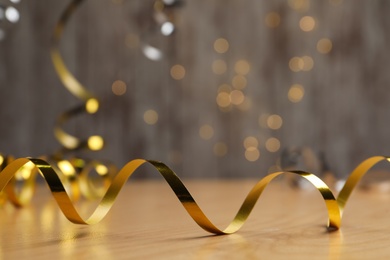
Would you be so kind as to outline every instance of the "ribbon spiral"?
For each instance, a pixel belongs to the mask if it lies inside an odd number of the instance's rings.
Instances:
[[[79,6],[84,0],[73,0],[65,9],[57,23],[52,38],[51,50],[50,52],[53,65],[58,76],[65,87],[70,93],[83,102],[83,103],[61,114],[57,119],[54,129],[54,133],[56,138],[64,148],[57,156],[61,156],[64,151],[85,148],[95,151],[103,149],[104,141],[101,136],[95,135],[91,136],[84,140],[70,134],[62,128],[71,118],[81,114],[95,114],[98,110],[100,105],[97,97],[92,93],[79,81],[75,77],[66,65],[59,49],[60,41],[67,23],[72,14],[76,11]],[[168,24],[171,29],[164,35],[169,36],[174,30],[174,26],[166,10],[179,4],[178,0],[174,0],[171,4],[167,4],[162,0],[156,0],[154,5],[155,19],[162,32],[164,32],[163,28]],[[146,57],[153,60],[157,60],[162,57],[163,52],[147,43],[143,43],[142,50]]]
[[[99,136],[90,136],[87,140],[82,140],[64,131],[63,126],[70,118],[83,113],[93,114],[97,112],[99,108],[99,100],[79,82],[69,70],[66,65],[59,50],[59,44],[65,26],[70,16],[82,1],[83,0],[74,0],[64,11],[56,25],[52,39],[51,56],[54,67],[62,83],[69,92],[82,101],[83,103],[65,112],[58,117],[55,124],[54,133],[57,139],[66,150],[74,150],[82,148],[87,148],[91,150],[101,150],[103,146],[103,139]]]
[[[5,191],[11,202],[18,206],[22,206],[30,201],[33,193],[36,173],[38,173],[43,177],[59,207],[68,220],[77,224],[95,224],[101,221],[109,211],[114,203],[117,196],[126,182],[141,165],[148,163],[155,167],[171,188],[187,212],[199,226],[210,233],[219,234],[230,234],[236,232],[243,226],[263,191],[274,178],[287,172],[276,172],[266,176],[256,183],[247,196],[230,224],[224,229],[217,228],[203,212],[179,177],[164,163],[152,160],[136,159],[129,162],[106,184],[107,189],[105,193],[101,192],[91,193],[88,185],[81,189],[87,190],[86,194],[97,197],[103,194],[100,202],[94,212],[86,219],[82,218],[74,206],[75,195],[69,194],[74,191],[65,189],[67,185],[61,176],[66,176],[66,172],[62,169],[53,165],[42,159],[32,158],[21,158],[14,160],[6,160],[4,164],[0,161],[0,191]],[[86,147],[92,150],[101,150],[103,143],[101,136],[91,136],[86,140],[82,140],[64,131],[63,126],[70,118],[81,113],[96,113],[99,108],[99,102],[73,75],[67,68],[59,51],[59,43],[65,26],[70,16],[84,0],[73,0],[63,13],[55,28],[51,53],[52,60],[56,71],[65,87],[84,103],[58,116],[54,132],[57,138],[65,149],[72,150]],[[322,194],[328,213],[328,228],[332,231],[340,228],[342,216],[345,206],[353,190],[359,181],[371,167],[384,160],[390,161],[390,157],[376,156],[363,161],[349,176],[339,194],[336,198],[330,189],[322,180],[312,173],[301,171],[291,171],[289,172],[308,180]],[[29,164],[33,166],[20,195],[15,192],[15,177],[19,170]],[[0,193],[0,200],[3,200],[4,193]]]
[[[65,159],[59,160],[51,158],[42,157],[45,161],[49,160],[50,165],[57,174],[64,187],[72,201],[75,202],[82,198],[91,199],[89,200],[101,198],[104,194],[111,182],[111,178],[116,174],[118,170],[116,166],[108,162],[97,161],[95,160],[87,161],[82,159],[74,158],[66,160]],[[32,162],[28,162],[18,169],[0,194],[0,206],[5,204],[8,199],[15,207],[22,207],[28,204],[32,199],[35,189],[37,170],[36,166]],[[0,172],[15,160],[13,156],[7,156],[0,154]],[[91,177],[92,172],[96,172],[98,177]]]
[[[94,224],[100,222],[106,215],[112,206],[117,196],[129,177],[143,164],[148,163],[155,167],[169,185],[185,209],[195,222],[202,228],[210,233],[219,234],[230,234],[239,230],[244,224],[266,186],[277,176],[287,172],[276,172],[268,175],[261,179],[251,190],[248,194],[233,220],[224,230],[220,229],[211,222],[203,212],[179,177],[164,163],[150,160],[136,159],[129,162],[125,165],[111,181],[111,183],[94,212],[87,219],[83,219],[78,213],[57,172],[51,165],[42,159],[24,158],[19,158],[7,165],[0,173],[0,191],[2,191],[12,179],[17,171],[27,163],[32,163],[47,183],[55,200],[67,219],[76,224]],[[380,156],[376,156],[363,161],[350,175],[346,181],[344,186],[336,199],[329,187],[319,178],[313,174],[301,171],[291,171],[291,173],[296,174],[306,179],[315,186],[322,196],[326,205],[328,214],[328,225],[329,230],[336,230],[340,228],[342,215],[347,201],[353,190],[359,181],[371,167],[384,160],[390,161],[390,157]]]

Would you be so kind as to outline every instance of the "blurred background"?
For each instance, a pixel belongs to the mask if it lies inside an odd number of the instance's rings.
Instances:
[[[83,2],[71,17],[64,31],[60,46],[65,62],[76,78],[101,100],[101,108],[96,114],[75,116],[65,124],[65,131],[79,137],[101,135],[105,140],[105,148],[99,152],[77,151],[71,153],[77,157],[109,160],[122,167],[130,159],[143,158],[163,161],[183,177],[217,177],[226,178],[259,177],[276,170],[282,154],[287,150],[303,147],[309,148],[326,162],[328,169],[338,176],[346,176],[360,162],[371,155],[390,155],[389,121],[390,101],[389,83],[390,53],[388,49],[390,42],[390,2],[383,0],[370,1],[356,0],[274,0],[183,0],[179,1],[129,0],[94,0]],[[0,152],[18,157],[48,155],[61,148],[53,133],[54,124],[59,115],[81,102],[65,89],[54,70],[50,57],[50,50],[52,34],[59,17],[70,1],[50,0],[0,0]],[[142,176],[157,176],[154,172],[148,171]]]

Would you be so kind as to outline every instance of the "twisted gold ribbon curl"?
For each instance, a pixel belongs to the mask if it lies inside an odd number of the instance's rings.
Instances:
[[[98,206],[88,219],[83,219],[75,209],[72,198],[67,192],[58,169],[41,159],[19,158],[8,164],[0,173],[0,191],[7,190],[12,190],[12,181],[19,169],[28,163],[32,163],[47,183],[55,200],[64,214],[71,222],[79,224],[95,224],[102,220],[112,206],[116,197],[129,177],[142,165],[146,163],[152,164],[168,183],[188,213],[199,226],[209,232],[216,234],[229,234],[238,231],[243,225],[251,212],[266,186],[277,176],[286,172],[277,172],[267,175],[256,184],[249,193],[232,221],[223,231],[217,227],[208,219],[177,175],[167,166],[163,163],[155,161],[140,159],[133,160],[126,164],[112,180]],[[67,149],[72,150],[87,147],[92,150],[98,150],[102,149],[102,139],[98,136],[89,137],[88,140],[82,140],[64,131],[63,126],[71,117],[86,112],[92,114],[98,110],[99,102],[73,75],[66,66],[60,53],[58,46],[65,26],[69,18],[83,0],[73,0],[63,13],[55,28],[51,53],[52,60],[56,71],[65,87],[75,96],[85,103],[62,114],[57,120],[55,128],[55,134],[60,143]],[[381,161],[390,159],[383,156],[377,156],[368,159],[360,164],[350,175],[341,191],[336,199],[329,187],[318,177],[308,172],[296,171],[290,172],[306,179],[316,187],[321,194],[327,207],[328,217],[328,228],[337,230],[341,224],[341,218],[347,201],[357,183],[371,167]],[[21,199],[16,197],[15,201],[21,201],[20,205],[26,203],[32,196],[24,196],[28,199]],[[92,145],[99,142],[101,145]],[[97,197],[100,194],[92,194]]]
[[[268,184],[277,176],[286,172],[277,172],[267,175],[256,184],[249,193],[231,223],[223,230],[219,229],[208,219],[178,176],[167,166],[162,162],[140,159],[132,160],[124,166],[112,180],[111,184],[95,210],[88,219],[83,219],[76,210],[72,201],[59,177],[57,171],[48,163],[42,159],[20,158],[7,165],[0,174],[0,192],[4,189],[19,169],[29,162],[33,163],[48,185],[58,205],[66,217],[72,222],[78,224],[94,224],[100,222],[108,212],[112,206],[118,194],[129,177],[143,164],[148,163],[154,166],[167,182],[187,212],[200,227],[209,232],[216,234],[230,234],[239,230],[243,225],[250,214],[261,194]],[[306,179],[316,187],[321,194],[327,207],[329,221],[328,222],[328,228],[333,229],[339,229],[343,210],[348,199],[355,186],[369,169],[379,162],[385,160],[390,161],[389,157],[380,156],[376,156],[368,159],[363,162],[351,173],[339,195],[336,199],[327,185],[320,179],[313,174],[307,172],[297,171],[290,172],[300,176]]]
[[[52,44],[50,53],[55,70],[66,89],[76,97],[84,102],[83,104],[69,110],[60,115],[57,119],[54,129],[54,133],[58,141],[62,144],[65,149],[72,150],[83,148],[87,148],[91,150],[100,150],[103,146],[103,139],[99,136],[91,136],[86,140],[82,140],[64,131],[63,126],[70,118],[83,113],[95,114],[99,108],[99,100],[90,92],[77,80],[66,66],[59,49],[60,40],[65,26],[69,18],[83,0],[73,0],[64,11],[56,25],[52,39]]]
[[[65,87],[70,93],[82,101],[84,103],[63,113],[57,118],[54,129],[55,138],[60,142],[64,149],[59,152],[60,157],[66,150],[75,150],[84,148],[95,151],[103,149],[104,142],[103,138],[97,135],[91,136],[84,140],[70,134],[64,130],[64,126],[71,118],[84,113],[95,114],[98,110],[100,105],[98,100],[82,83],[81,84],[67,67],[61,54],[59,48],[60,41],[65,27],[70,17],[84,0],[73,0],[65,9],[62,14],[55,27],[52,38],[52,43],[50,52],[53,65],[58,76]],[[160,26],[170,20],[168,16],[165,12],[166,4],[160,0],[156,0],[154,5],[155,17]],[[162,56],[162,51],[148,44],[143,44],[142,50],[146,56],[153,59],[160,59]],[[146,54],[152,52],[154,57]]]
[[[100,222],[109,211],[122,187],[137,168],[146,163],[153,165],[164,178],[167,182],[189,214],[198,225],[207,231],[216,234],[228,234],[236,232],[242,227],[266,186],[277,176],[284,172],[276,172],[265,177],[254,186],[247,196],[238,212],[226,229],[222,230],[216,227],[206,216],[200,208],[193,197],[179,178],[170,168],[163,163],[155,161],[139,159],[131,161],[123,167],[113,179],[107,191],[104,195],[98,206],[88,219],[83,219],[76,210],[72,201],[59,177],[59,175],[53,167],[42,159],[21,158],[14,161],[5,168],[0,174],[0,191],[4,188],[22,166],[30,162],[33,163],[47,183],[58,205],[66,217],[72,222],[78,224],[94,224]],[[337,202],[327,185],[314,175],[306,172],[295,171],[291,173],[297,174],[310,181],[320,192],[327,206],[329,220],[328,227],[335,229],[339,229],[341,217]]]
[[[82,197],[90,200],[100,198],[104,195],[111,182],[111,178],[117,173],[117,167],[110,163],[92,160],[93,161],[86,161],[81,159],[75,158],[67,160],[55,160],[43,157],[46,160],[50,161],[50,167],[55,171],[72,201],[76,202]],[[15,207],[22,207],[30,203],[35,190],[37,170],[35,164],[30,161],[17,170],[4,188],[0,193],[0,205],[3,205],[6,201],[10,201]],[[0,172],[15,160],[13,156],[5,156],[0,153]],[[92,178],[90,175],[93,171],[97,172],[99,185],[96,185],[96,178]]]

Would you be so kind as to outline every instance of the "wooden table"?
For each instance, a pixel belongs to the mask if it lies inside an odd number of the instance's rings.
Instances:
[[[166,183],[162,181],[146,181],[130,180],[124,188],[111,211],[101,223],[91,226],[74,225],[64,218],[48,190],[43,184],[39,187],[31,205],[21,209],[16,209],[7,204],[0,211],[0,259],[215,259],[341,259],[390,259],[390,193],[386,192],[355,190],[345,210],[341,231],[327,232],[326,228],[327,216],[325,205],[317,190],[304,191],[291,189],[280,183],[271,184],[263,194],[246,224],[237,234],[221,236],[211,235],[199,228],[187,214]],[[233,217],[247,193],[256,181],[252,180],[231,180],[195,181],[187,180],[185,184],[209,217],[218,227],[225,227]],[[84,215],[95,206],[91,202],[81,202],[76,205]]]

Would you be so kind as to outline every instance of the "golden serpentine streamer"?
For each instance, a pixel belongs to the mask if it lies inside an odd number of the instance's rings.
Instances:
[[[239,230],[244,224],[262,193],[268,184],[277,176],[287,172],[276,172],[268,175],[261,179],[251,190],[245,199],[231,223],[223,230],[215,226],[206,216],[196,202],[186,187],[176,174],[164,163],[150,160],[136,159],[129,162],[124,166],[112,180],[110,185],[94,212],[87,219],[83,219],[78,213],[57,172],[51,165],[42,159],[24,158],[20,158],[13,161],[4,168],[0,173],[0,191],[6,188],[19,169],[28,163],[32,163],[47,183],[55,200],[65,216],[72,222],[78,224],[94,224],[100,222],[106,215],[114,203],[116,198],[123,186],[131,175],[143,164],[148,163],[155,167],[164,178],[188,213],[199,226],[210,233],[219,234],[230,234]],[[315,186],[322,196],[326,205],[328,216],[328,230],[336,230],[340,228],[342,215],[347,201],[353,190],[359,181],[371,167],[382,161],[390,161],[390,157],[380,156],[376,156],[363,161],[350,175],[341,191],[336,199],[329,187],[319,178],[313,174],[301,171],[291,171],[290,173],[296,174],[306,179]]]
[[[152,164],[168,183],[188,213],[198,225],[207,231],[216,234],[230,234],[239,230],[244,224],[266,186],[277,176],[286,172],[277,172],[267,175],[256,184],[249,193],[232,221],[227,228],[221,230],[212,223],[203,212],[178,176],[167,166],[162,162],[140,159],[132,160],[123,167],[111,181],[106,181],[104,186],[108,187],[95,211],[87,219],[83,219],[74,207],[74,201],[79,197],[79,192],[85,191],[86,196],[99,197],[103,192],[92,193],[86,178],[89,167],[84,170],[81,179],[84,184],[76,188],[72,182],[69,189],[65,187],[72,178],[62,178],[68,176],[66,164],[70,161],[60,160],[55,163],[64,162],[64,167],[55,166],[42,159],[24,158],[14,159],[0,156],[3,160],[0,164],[0,203],[5,195],[15,206],[23,206],[31,200],[35,185],[35,176],[38,172],[47,183],[55,200],[65,216],[72,222],[78,224],[94,224],[100,222],[106,215],[112,206],[118,194],[129,177],[142,165],[146,163]],[[101,136],[91,136],[86,140],[82,140],[64,131],[63,126],[71,117],[86,112],[91,114],[96,113],[99,107],[99,102],[73,75],[66,66],[61,55],[58,47],[65,26],[69,18],[83,0],[73,0],[63,13],[55,28],[51,53],[52,60],[56,71],[65,87],[75,96],[85,103],[62,114],[57,120],[54,131],[57,138],[65,149],[73,150],[86,147],[92,150],[100,150],[104,144]],[[377,163],[384,160],[390,161],[389,157],[375,156],[364,161],[352,172],[336,199],[329,187],[319,178],[313,174],[301,171],[290,171],[290,172],[306,179],[316,187],[323,197],[328,213],[328,228],[332,230],[340,228],[342,215],[346,203],[354,188],[367,171]],[[15,187],[15,176],[27,164],[30,174],[25,179],[22,189],[17,193]],[[99,166],[99,162],[95,163],[91,167]]]
[[[64,159],[60,160],[49,158],[43,155],[40,159],[50,162],[51,167],[58,173],[58,176],[68,194],[73,202],[77,202],[80,198],[93,199],[97,199],[102,197],[107,189],[110,185],[112,176],[115,176],[118,170],[116,166],[111,163],[93,160],[86,161],[78,158]],[[14,206],[19,207],[24,206],[30,202],[33,196],[35,189],[37,170],[34,163],[30,162],[23,165],[14,175],[0,194],[0,206],[4,204],[9,200]],[[0,154],[0,172],[15,160],[13,156],[7,156]],[[98,177],[91,177],[92,172],[96,173]]]
[[[98,100],[80,81],[79,82],[66,65],[59,49],[60,41],[66,25],[70,17],[84,0],[73,0],[65,9],[57,23],[52,38],[51,50],[50,52],[55,71],[63,84],[68,91],[84,103],[65,112],[58,117],[54,129],[55,136],[62,146],[67,150],[74,150],[82,148],[87,148],[94,151],[101,150],[104,144],[104,140],[101,136],[95,135],[88,137],[85,141],[79,138],[66,132],[63,127],[67,121],[76,116],[84,113],[95,114],[98,110],[100,105]],[[166,4],[161,0],[156,0],[154,4],[155,18],[160,26],[171,20],[165,12],[166,7],[171,6]],[[150,58],[150,55],[147,55],[147,50],[151,51],[160,59],[164,55],[162,51],[144,42],[142,48],[145,55]],[[171,5],[177,4],[175,0]],[[60,155],[65,151],[60,151],[59,155]]]
[[[59,44],[65,26],[68,20],[71,15],[82,1],[83,0],[74,0],[64,11],[56,25],[52,39],[51,56],[54,67],[61,81],[67,90],[76,97],[84,102],[84,103],[61,114],[57,119],[54,130],[54,133],[57,139],[65,149],[74,150],[86,147],[91,150],[101,150],[103,146],[103,139],[99,136],[91,136],[86,140],[82,140],[70,134],[63,130],[63,126],[70,118],[83,113],[95,114],[99,108],[99,100],[90,92],[77,80],[66,66],[59,50]]]
[[[62,35],[66,25],[70,17],[84,0],[73,0],[65,9],[57,23],[53,34],[50,54],[56,72],[66,89],[73,95],[84,102],[82,104],[65,112],[58,117],[54,129],[55,136],[62,146],[67,150],[76,150],[82,148],[87,148],[94,151],[101,150],[104,144],[104,140],[101,136],[95,135],[88,137],[85,141],[79,138],[66,132],[63,127],[67,121],[71,118],[84,113],[95,114],[98,110],[100,105],[98,99],[80,82],[76,78],[68,68],[65,63],[59,49],[59,46]],[[158,23],[162,23],[170,20],[164,12],[165,5],[163,1],[157,0],[154,5],[156,15],[162,20]],[[152,48],[160,57],[163,51],[144,43],[143,50]],[[60,155],[65,151],[62,151],[58,154]]]
[[[54,68],[63,84],[68,91],[83,102],[83,103],[61,114],[57,119],[54,129],[54,133],[58,141],[62,144],[63,148],[52,155],[40,157],[42,159],[49,160],[52,167],[60,173],[59,177],[70,194],[73,201],[77,200],[82,196],[88,199],[93,199],[101,197],[110,183],[110,177],[114,175],[118,171],[113,164],[95,160],[91,161],[76,158],[68,159],[64,159],[64,152],[84,148],[91,150],[99,150],[103,148],[104,140],[99,136],[91,136],[87,139],[83,140],[72,135],[63,130],[64,124],[73,117],[83,113],[95,114],[99,108],[99,100],[79,82],[67,67],[60,52],[59,47],[60,42],[63,32],[68,20],[72,14],[83,0],[74,0],[70,4],[64,11],[56,25],[52,38],[51,55]],[[28,203],[34,192],[36,172],[30,164],[27,164],[21,168],[9,182],[4,192],[0,192],[0,205],[2,205],[9,199],[15,206],[19,207]],[[162,0],[156,0],[154,7],[156,14],[160,19],[160,23],[170,20],[164,12],[165,4]],[[88,175],[94,170],[102,177],[103,187],[95,187]],[[0,171],[15,159],[12,156],[0,154]],[[17,186],[19,186],[18,192],[15,192]],[[18,185],[19,181],[23,185]]]

